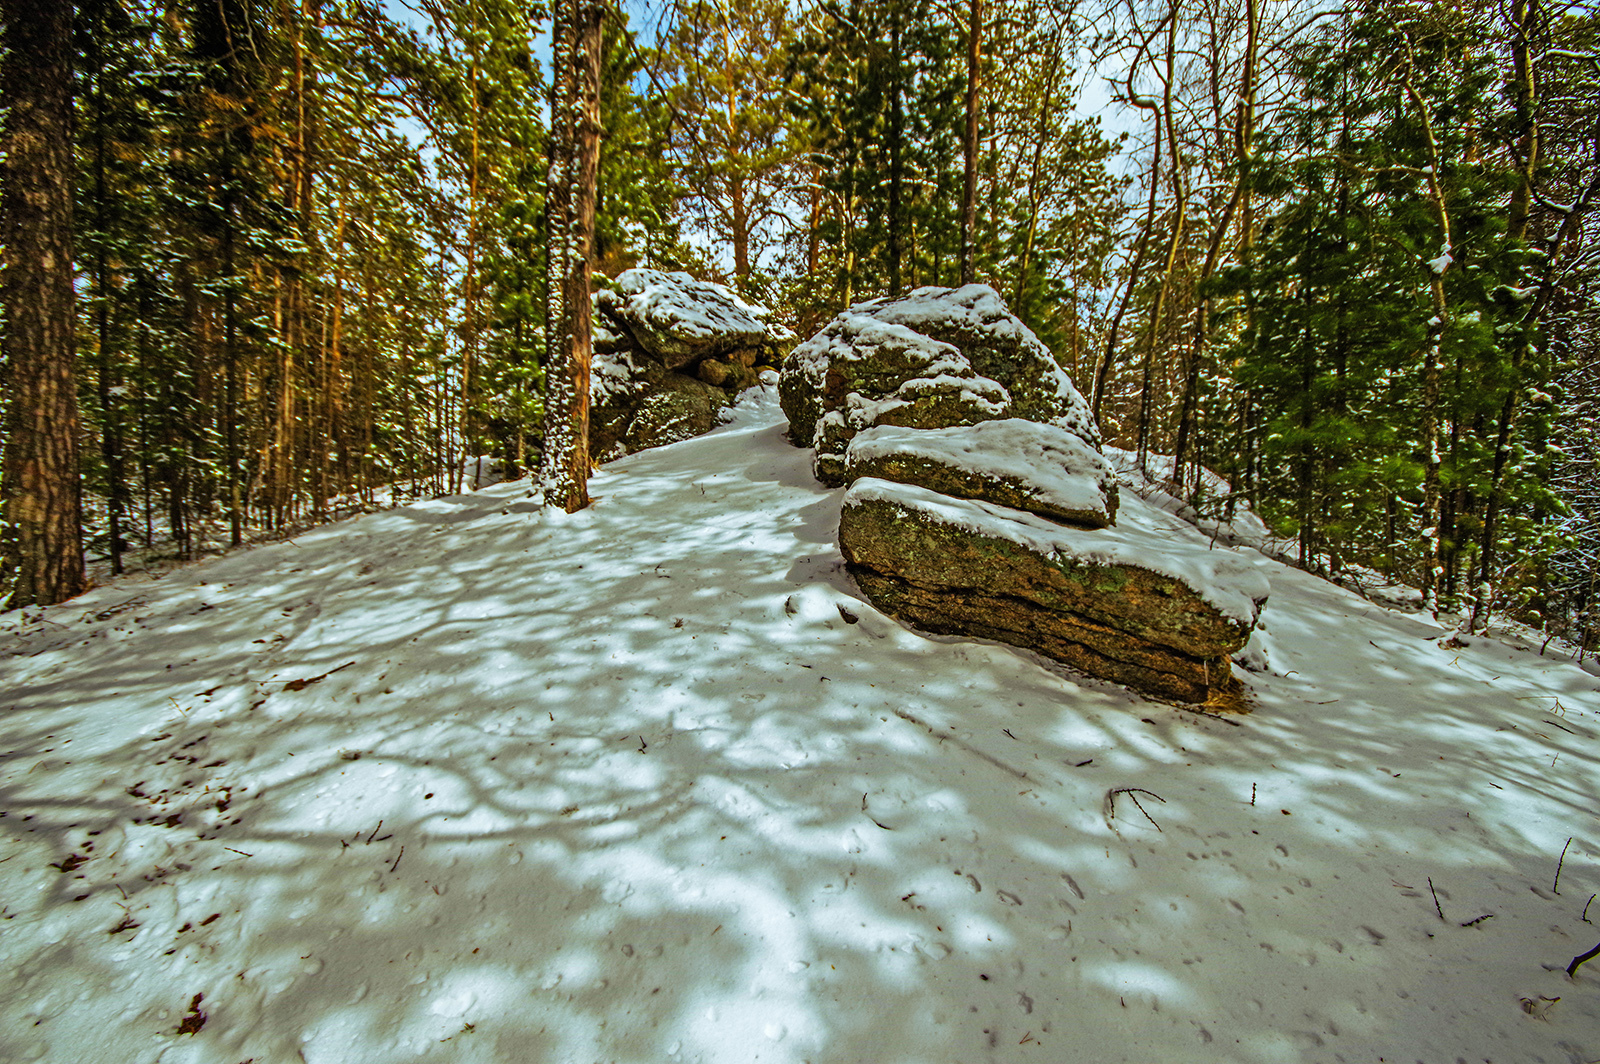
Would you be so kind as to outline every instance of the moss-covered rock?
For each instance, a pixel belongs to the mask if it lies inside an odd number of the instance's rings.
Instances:
[[[851,573],[870,600],[885,612],[926,631],[990,638],[1035,651],[1086,672],[1154,695],[1185,702],[1202,702],[1235,688],[1228,656],[1243,647],[1266,596],[1266,581],[1230,553],[1193,548],[1146,560],[1146,543],[1113,532],[1066,529],[1002,506],[953,499],[921,488],[864,478],[846,494],[840,525],[840,544]]]
[[[1100,451],[1062,428],[1014,418],[943,429],[902,428],[882,424],[856,434],[849,444],[837,478],[845,484],[867,476],[919,486],[954,497],[981,500],[1025,511],[1059,522],[1099,529],[1114,523],[1117,505],[1116,479]]]
[[[597,461],[608,461],[645,448],[673,443],[706,432],[720,423],[724,411],[743,390],[761,383],[762,373],[776,368],[795,339],[788,329],[764,320],[765,310],[745,303],[724,286],[696,280],[687,274],[637,269],[623,272],[600,288],[594,295],[595,358],[592,366],[591,453]]]
[[[734,395],[728,391],[646,360],[636,362],[612,359],[607,388],[596,388],[590,415],[590,452],[596,462],[610,461],[636,451],[678,442],[707,432],[721,422],[724,410],[733,402]]]
[[[960,289],[923,288],[897,299],[881,299],[855,305],[787,355],[780,376],[780,402],[790,423],[789,438],[795,445],[816,447],[818,470],[836,469],[853,434],[879,424],[937,428],[1011,417],[1054,424],[1097,446],[1100,436],[1085,402],[1042,342],[1008,310],[992,287],[970,284]],[[819,437],[819,425],[835,411],[843,421]]]

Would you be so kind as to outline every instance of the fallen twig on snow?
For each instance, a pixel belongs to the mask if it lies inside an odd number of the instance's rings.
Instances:
[[[1143,794],[1164,804],[1166,799],[1143,788],[1131,787],[1109,789],[1106,796],[1107,821],[1115,820],[1115,806],[1116,796],[1120,794],[1127,794],[1139,810],[1159,831],[1163,830],[1160,826],[1143,807],[1138,798],[1137,794]]]
[[[309,678],[295,679],[285,682],[283,690],[288,691],[298,691],[323,680],[337,672],[356,664],[356,661],[350,661],[318,676]]]
[[[1566,969],[1566,973],[1570,976],[1574,976],[1578,967],[1587,961],[1600,954],[1600,944],[1597,944],[1595,947],[1584,953],[1575,957]]]
[[[893,707],[891,711],[897,716],[926,730],[929,734],[943,742],[947,741],[1021,780],[1029,779],[1028,774],[967,743],[952,733],[937,728],[907,711]]]
[[[1558,864],[1552,889],[1552,893],[1559,894],[1558,885],[1565,854],[1571,843],[1573,837],[1569,837],[1558,860]]]

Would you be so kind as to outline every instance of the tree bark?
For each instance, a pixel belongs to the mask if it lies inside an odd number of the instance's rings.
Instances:
[[[963,143],[964,175],[960,229],[960,284],[965,285],[975,281],[974,247],[975,241],[978,138],[983,0],[970,0],[967,42],[967,81],[965,98],[966,124]]]
[[[547,394],[540,479],[545,503],[573,512],[588,506],[587,481],[591,466],[588,442],[592,345],[589,271],[593,250],[600,131],[599,96],[601,26],[605,8],[591,0],[560,0],[553,35],[552,131],[547,216],[551,292],[547,334],[548,351]]]
[[[892,69],[890,93],[889,140],[890,170],[888,196],[887,241],[890,297],[899,297],[902,292],[902,233],[904,226],[902,203],[904,136],[903,67],[902,40],[899,6],[894,4],[891,8],[889,61]]]
[[[4,65],[0,70],[0,96],[10,110],[0,142],[0,240],[7,252],[0,298],[6,319],[3,347],[8,398],[3,478],[6,524],[4,568],[12,583],[9,607],[53,604],[79,594],[86,587],[81,530],[81,491],[75,370],[72,217],[74,177],[71,118],[72,68],[72,5],[56,0],[0,0]]]
[[[1515,121],[1518,132],[1516,152],[1519,165],[1519,180],[1509,203],[1507,236],[1514,240],[1524,240],[1527,232],[1530,208],[1540,169],[1540,132],[1537,119],[1538,85],[1530,52],[1530,39],[1535,29],[1536,7],[1527,0],[1514,0],[1510,14],[1512,74],[1509,87],[1515,104]],[[1474,593],[1469,629],[1475,632],[1487,629],[1495,575],[1499,509],[1511,432],[1517,417],[1522,353],[1526,350],[1528,336],[1538,328],[1537,318],[1529,318],[1513,337],[1512,380],[1506,391],[1498,421],[1489,493],[1486,497],[1480,547],[1480,579]],[[1557,246],[1548,249],[1547,262],[1555,262],[1560,240],[1558,233]],[[1534,309],[1543,308],[1541,299]]]
[[[96,238],[93,257],[97,400],[101,419],[101,454],[106,467],[108,549],[114,576],[124,572],[123,551],[127,497],[123,426],[124,411],[111,324],[110,259],[106,237],[110,230],[108,174],[109,150],[106,133],[106,94],[107,66],[105,48],[107,0],[96,0],[82,9],[82,14],[94,20],[89,44],[87,85],[93,113],[94,206]]]

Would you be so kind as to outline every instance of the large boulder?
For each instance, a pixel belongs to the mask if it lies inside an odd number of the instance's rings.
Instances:
[[[722,421],[724,412],[735,398],[727,389],[717,387],[691,376],[675,372],[649,361],[616,354],[595,356],[590,417],[590,452],[594,462],[607,462],[640,450],[675,443],[708,432]]]
[[[952,428],[922,429],[880,425],[861,431],[850,441],[843,460],[844,476],[849,483],[868,477],[921,486],[946,495],[981,500],[1025,511],[1059,522],[1101,529],[1115,522],[1118,492],[1112,470],[1099,450],[1060,426],[1010,418]]]
[[[954,289],[925,287],[899,298],[885,298],[854,305],[789,354],[780,374],[780,401],[790,425],[789,436],[795,445],[815,447],[817,477],[834,486],[847,482],[843,456],[854,435],[877,425],[932,429],[1014,418],[1055,425],[1098,447],[1101,438],[1085,401],[1040,340],[1006,308],[996,291],[983,284]]]
[[[975,635],[1030,649],[1094,675],[1180,702],[1203,702],[1235,688],[1228,656],[1244,646],[1268,592],[1266,579],[1235,554],[1170,540],[1154,544],[1147,533],[1069,528],[1021,511],[980,501],[959,499],[920,487],[870,478],[858,480],[844,496],[839,541],[850,572],[875,606],[905,622],[934,633]]]
[[[590,451],[596,461],[608,461],[639,450],[677,442],[705,432],[717,425],[740,391],[760,383],[762,373],[774,369],[793,336],[785,327],[764,321],[765,310],[743,302],[726,287],[682,274],[635,268],[624,272],[595,294]]]
[[[641,350],[669,369],[678,369],[741,349],[759,349],[771,336],[762,309],[747,304],[725,286],[696,279],[686,273],[633,268],[618,275],[612,285],[596,293],[596,309]]]

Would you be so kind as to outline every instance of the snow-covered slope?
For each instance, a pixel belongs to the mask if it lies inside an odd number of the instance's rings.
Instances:
[[[69,1062],[521,1062],[1426,1061],[1563,1062],[1600,1058],[1600,959],[1570,979],[1559,969],[1600,940],[1600,902],[1582,912],[1600,883],[1600,696],[1594,676],[1494,641],[1441,650],[1443,630],[1260,559],[1273,587],[1245,680],[1256,712],[1231,721],[1182,712],[1070,674],[1008,647],[910,633],[859,599],[833,543],[841,493],[817,487],[767,394],[715,434],[616,462],[592,482],[598,504],[570,518],[532,509],[519,483],[385,512],[148,580],[128,579],[46,612],[0,618],[0,1059]],[[1170,538],[1198,535],[1130,494],[1118,523]]]

